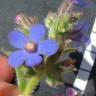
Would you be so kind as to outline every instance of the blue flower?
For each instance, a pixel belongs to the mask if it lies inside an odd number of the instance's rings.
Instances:
[[[9,33],[8,38],[9,41],[11,45],[19,49],[16,51],[11,53],[8,59],[9,64],[13,67],[17,67],[23,64],[23,63],[27,65],[26,66],[32,67],[36,65],[41,63],[43,59],[41,55],[48,56],[50,56],[56,53],[58,49],[58,45],[56,41],[54,40],[43,40],[43,38],[45,35],[46,30],[44,26],[45,25],[40,24],[36,24],[32,26],[29,30],[30,31],[29,36],[25,36],[22,32],[17,31],[13,31]]]
[[[74,4],[77,6],[82,7],[84,7],[88,5],[88,1],[84,0],[74,0]]]
[[[89,44],[90,43],[89,41],[90,41],[90,39],[89,36],[86,33],[89,31],[89,23],[86,20],[81,20],[81,21],[76,22],[76,24],[75,24],[73,29],[74,29],[72,32],[70,32],[68,38],[71,39],[74,42],[74,44],[77,47],[81,46],[82,44]],[[89,43],[88,42],[89,42]]]

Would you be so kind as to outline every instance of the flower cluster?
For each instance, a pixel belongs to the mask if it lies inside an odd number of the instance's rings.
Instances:
[[[68,57],[67,59],[63,58],[63,60],[59,60],[63,53],[64,55],[69,54],[69,53],[75,51],[77,47],[82,45],[83,44],[88,44],[88,41],[90,41],[90,39],[87,33],[89,30],[89,23],[85,20],[81,20],[81,18],[82,14],[73,10],[74,5],[81,7],[85,6],[89,3],[88,2],[83,0],[64,0],[58,9],[58,11],[53,13],[54,12],[49,12],[45,19],[44,20],[44,24],[41,24],[37,21],[37,17],[30,17],[23,14],[16,15],[15,22],[18,25],[17,28],[8,34],[8,40],[11,45],[17,50],[15,51],[11,51],[10,54],[6,54],[8,55],[8,62],[11,66],[11,67],[15,68],[17,79],[18,86],[21,94],[20,96],[31,96],[30,94],[34,92],[34,89],[36,89],[40,82],[42,78],[47,82],[49,86],[55,87],[57,85],[64,83],[64,72],[70,70],[74,71],[73,70],[75,69],[74,65],[76,61],[75,59],[72,59]],[[66,95],[71,96],[73,96],[74,92],[73,92],[72,88],[70,88],[66,90]],[[72,44],[75,45],[76,48],[73,47]],[[60,94],[60,96],[63,96],[63,94]]]

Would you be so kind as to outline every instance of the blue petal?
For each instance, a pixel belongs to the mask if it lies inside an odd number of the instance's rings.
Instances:
[[[84,6],[88,5],[88,1],[87,3],[86,0],[74,0],[74,4],[77,6],[82,7],[86,7]]]
[[[91,42],[90,36],[84,36],[82,40],[83,44],[84,42],[87,47]]]
[[[82,32],[86,33],[87,32],[89,31],[89,25],[88,21],[84,20],[83,22],[82,20]]]
[[[24,48],[25,45],[27,41],[27,40],[26,36],[21,32],[13,31],[9,33],[8,38],[9,41],[12,46],[16,48]]]
[[[29,54],[26,61],[26,65],[30,67],[32,67],[41,63],[42,62],[42,58],[39,54],[35,53],[31,53],[33,54]]]
[[[44,42],[39,45],[38,52],[43,55],[50,56],[56,53],[58,49],[58,45],[56,41],[52,40],[45,40]]]
[[[13,67],[17,67],[24,63],[25,59],[26,59],[26,55],[24,51],[16,51],[14,52],[8,57],[8,61],[11,66]]]
[[[46,30],[44,25],[40,24],[37,24],[33,25],[30,29],[30,39],[36,43],[39,43],[42,38],[43,40],[43,38],[45,35]]]
[[[84,35],[80,32],[82,31],[77,31],[79,32],[76,32],[72,34],[69,36],[71,40],[72,39],[74,41],[81,41],[81,40],[83,37]]]
[[[84,33],[88,32],[89,30],[89,25],[88,21],[84,20],[77,22],[74,27],[74,29],[79,30],[77,29],[81,29],[81,32]]]
[[[83,44],[81,41],[73,41],[72,44],[72,46],[76,48],[79,47]]]

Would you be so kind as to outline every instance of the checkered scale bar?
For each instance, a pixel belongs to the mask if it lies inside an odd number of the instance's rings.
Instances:
[[[77,76],[73,85],[74,88],[77,95],[78,90],[79,91],[83,94],[86,88],[88,81],[92,68],[95,61],[96,53],[96,19],[90,35],[91,42],[87,47],[86,45],[86,49],[83,56],[83,59],[80,66]]]

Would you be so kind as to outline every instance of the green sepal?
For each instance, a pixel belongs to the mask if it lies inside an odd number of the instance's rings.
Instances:
[[[18,31],[19,31],[23,33],[27,36],[29,35],[29,29],[27,29],[21,26],[20,25],[18,29],[18,27],[14,29]]]
[[[50,66],[50,69],[48,71],[47,75],[48,75],[48,77],[55,79],[57,81],[63,82],[63,76],[62,76],[63,70],[57,65],[56,64],[53,64],[53,66]],[[49,71],[50,70],[50,71]]]
[[[46,17],[44,21],[46,26],[46,27],[50,28],[54,22],[53,16],[47,16],[47,19]]]
[[[36,73],[32,67],[27,67],[23,65],[22,64],[20,71],[21,69],[22,75],[23,73],[24,78],[29,78],[35,75]]]
[[[57,39],[57,35],[58,27],[59,22],[57,18],[56,20],[53,21],[49,29],[49,36],[48,37],[52,39]]]
[[[64,82],[64,78],[63,74],[64,70],[63,72],[62,67],[61,69],[58,65],[54,64],[50,63],[52,64],[46,64],[45,67],[45,75],[47,79],[46,79],[48,83],[48,77],[50,81],[51,79],[50,83],[52,83],[52,85],[55,85],[53,83],[56,81],[56,86],[58,81],[58,84]],[[51,81],[52,81],[52,82],[51,82]],[[53,81],[54,81],[54,82],[53,82]]]
[[[71,71],[74,69],[74,65],[76,61],[76,60],[69,59],[65,59],[65,60],[60,61],[54,64],[50,63],[52,64],[46,64],[46,68],[45,66],[46,70],[45,68],[46,79],[47,77],[46,82],[51,86],[52,86],[60,84],[63,82],[64,82],[64,72]]]
[[[55,64],[54,64],[50,66],[49,65],[45,73],[46,75],[46,81],[48,85],[52,87],[56,87],[58,85],[62,84],[64,81],[64,74],[63,76],[64,71],[61,69],[63,68],[61,68]]]
[[[63,34],[70,31],[71,30],[73,26],[73,22],[70,21],[70,17],[65,15],[63,16],[59,19],[58,29],[58,33],[61,34]]]
[[[66,49],[65,48],[63,52],[65,53],[69,53],[74,52],[78,49],[74,48],[67,48]]]

